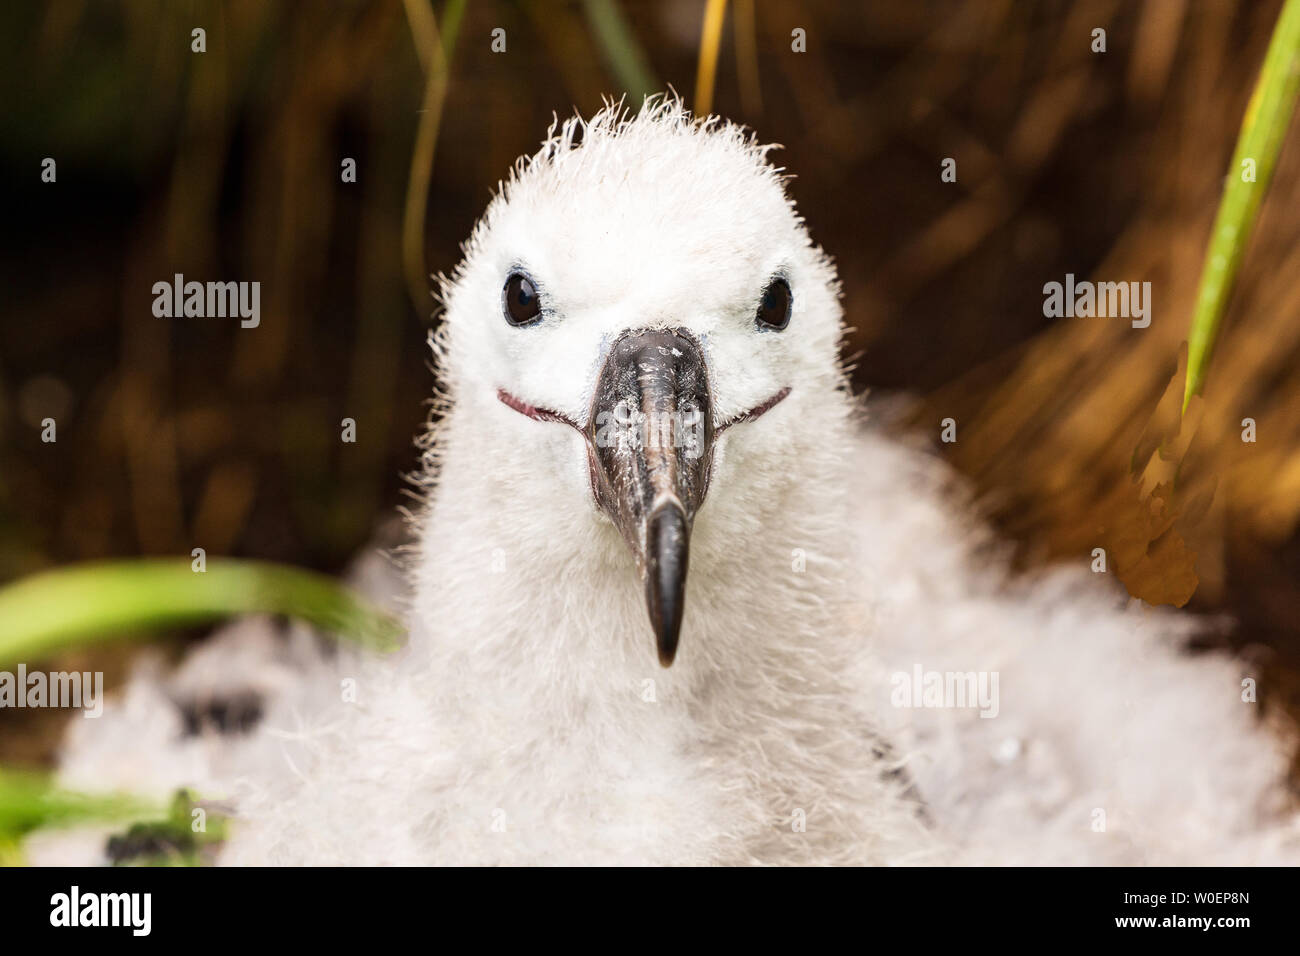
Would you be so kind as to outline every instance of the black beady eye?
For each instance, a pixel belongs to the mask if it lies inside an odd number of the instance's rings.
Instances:
[[[503,290],[505,318],[512,326],[522,326],[530,323],[537,319],[541,313],[540,298],[531,279],[519,272],[514,272],[509,275]]]
[[[791,316],[793,296],[790,287],[784,278],[776,278],[770,282],[764,291],[758,307],[756,319],[759,328],[779,331],[787,328]]]

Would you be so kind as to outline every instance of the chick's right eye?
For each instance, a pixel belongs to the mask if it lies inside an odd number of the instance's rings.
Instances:
[[[541,312],[539,295],[531,279],[519,272],[515,272],[508,277],[503,290],[505,318],[513,326],[522,326],[530,323],[537,319]]]
[[[757,324],[760,329],[779,331],[785,329],[789,324],[791,315],[793,296],[787,280],[778,277],[773,280],[764,291],[757,310]]]

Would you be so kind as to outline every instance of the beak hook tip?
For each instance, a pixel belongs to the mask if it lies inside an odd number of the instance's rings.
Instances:
[[[650,620],[655,632],[658,655],[661,666],[665,668],[672,666],[677,650],[683,613],[688,560],[689,524],[681,505],[674,501],[665,504],[656,509],[647,522],[647,538],[646,597]]]

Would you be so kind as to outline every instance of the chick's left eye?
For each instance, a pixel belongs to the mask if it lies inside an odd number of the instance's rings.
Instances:
[[[757,311],[756,321],[760,329],[783,330],[788,326],[791,316],[793,295],[788,284],[783,278],[776,278],[765,289]]]
[[[518,326],[530,323],[540,315],[540,298],[532,281],[521,273],[515,272],[508,277],[503,292],[505,317],[511,325]]]

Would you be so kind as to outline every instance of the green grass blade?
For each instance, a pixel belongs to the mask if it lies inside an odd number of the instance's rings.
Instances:
[[[169,811],[165,817],[136,821],[126,830],[111,837],[107,845],[107,850],[115,865],[150,866],[202,866],[210,862],[215,850],[227,837],[227,819],[213,807],[203,807],[203,826],[195,827],[196,813],[201,803],[193,792],[182,789],[174,794]]]
[[[468,0],[449,0],[443,12],[440,34],[444,52],[449,68],[454,53],[460,27]]]
[[[584,7],[588,21],[595,35],[607,66],[614,74],[627,93],[632,106],[639,106],[644,97],[662,89],[651,68],[647,57],[616,0],[584,0]]]
[[[403,635],[399,622],[355,596],[330,577],[291,567],[254,561],[210,560],[205,572],[194,572],[188,559],[145,559],[83,565],[37,574],[0,588],[0,668],[31,660],[79,643],[156,629],[202,624],[236,614],[267,613],[299,618],[322,629],[381,650],[392,649]]]
[[[84,794],[58,788],[45,775],[31,772],[0,769],[0,841],[14,848],[23,836],[37,829],[63,827],[149,818],[159,818],[165,815],[166,808],[150,801],[123,794]]]
[[[1201,392],[1222,319],[1245,248],[1253,230],[1258,210],[1275,168],[1277,157],[1300,90],[1300,0],[1287,0],[1276,24],[1259,78],[1246,111],[1214,226],[1203,269],[1189,339],[1189,358],[1183,405],[1184,412],[1193,396]],[[1243,162],[1248,159],[1255,161],[1255,182],[1243,181]]]

